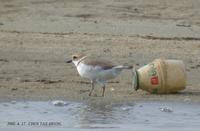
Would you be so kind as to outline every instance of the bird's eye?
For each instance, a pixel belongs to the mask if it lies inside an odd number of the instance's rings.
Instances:
[[[73,59],[77,59],[77,56],[73,56]]]

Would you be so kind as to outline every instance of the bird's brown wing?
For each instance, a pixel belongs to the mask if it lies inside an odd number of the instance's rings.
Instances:
[[[115,65],[111,62],[110,61],[97,58],[93,57],[86,57],[82,62],[87,65],[98,66],[99,66],[103,69],[110,69],[114,67]]]

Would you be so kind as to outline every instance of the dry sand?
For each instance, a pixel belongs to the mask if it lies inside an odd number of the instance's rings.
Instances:
[[[0,101],[21,100],[50,100],[55,99],[74,100],[79,101],[83,100],[116,101],[143,100],[170,100],[193,101],[200,102],[200,10],[200,4],[199,0],[168,0],[164,1],[158,0],[98,0],[94,2],[93,0],[32,0],[0,0],[0,96]],[[75,52],[81,52],[112,60],[114,63],[130,63],[138,68],[150,62],[156,58],[177,59],[183,60],[186,65],[188,79],[186,89],[177,94],[165,95],[152,95],[144,91],[134,91],[131,84],[131,71],[125,71],[117,78],[107,83],[107,85],[105,97],[88,97],[90,87],[88,80],[81,78],[72,64],[66,64],[65,59]],[[101,88],[96,88],[95,92],[97,96],[101,93]]]

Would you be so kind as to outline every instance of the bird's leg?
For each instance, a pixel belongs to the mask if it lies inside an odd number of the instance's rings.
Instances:
[[[103,89],[102,96],[103,97],[104,97],[105,91],[105,85],[101,88]]]
[[[94,89],[94,83],[95,82],[91,81],[91,87],[92,89],[90,91],[89,96],[91,96]]]

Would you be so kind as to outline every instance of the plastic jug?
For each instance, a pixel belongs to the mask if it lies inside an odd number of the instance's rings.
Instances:
[[[150,63],[142,67],[137,70],[133,69],[133,88],[134,86],[135,90],[140,89],[147,91],[151,93],[160,94],[175,93],[181,90],[185,89],[186,85],[186,77],[185,66],[182,60],[169,60],[157,59]]]

